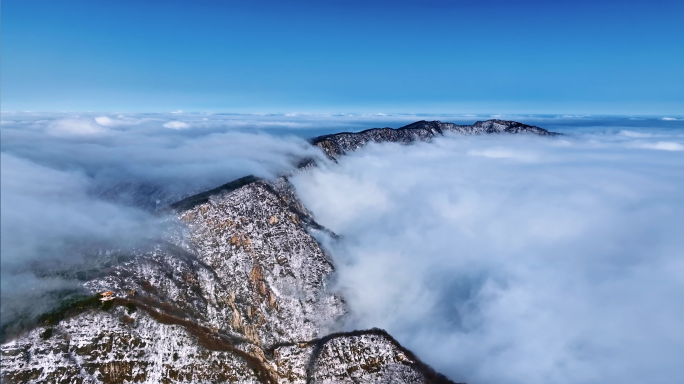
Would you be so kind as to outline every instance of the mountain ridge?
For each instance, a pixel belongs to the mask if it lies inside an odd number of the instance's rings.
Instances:
[[[385,142],[395,142],[406,144],[416,141],[428,141],[437,136],[442,136],[448,132],[468,135],[481,134],[500,134],[504,133],[513,134],[533,134],[543,136],[550,136],[563,135],[539,127],[525,124],[519,122],[494,119],[483,121],[478,121],[471,125],[459,125],[452,123],[444,123],[440,121],[431,121],[421,120],[396,129],[387,127],[367,129],[359,132],[342,132],[315,137],[309,140],[311,144],[320,147],[329,159],[336,160],[345,153],[356,150],[370,142],[380,143]]]
[[[352,383],[454,383],[427,365],[383,330],[378,329],[338,332],[339,322],[350,314],[343,297],[334,288],[334,263],[314,235],[319,234],[335,235],[318,224],[299,199],[287,175],[270,181],[250,175],[174,202],[157,213],[178,224],[178,229],[146,248],[134,252],[83,283],[83,287],[95,295],[75,302],[61,313],[41,317],[35,327],[2,345],[2,383],[161,383],[228,382],[275,384]],[[370,142],[392,141],[406,144],[419,140],[428,140],[445,132],[554,134],[543,129],[514,122],[491,120],[464,127],[449,123],[419,121],[398,129],[383,128],[321,136],[310,141],[333,160]],[[315,165],[300,162],[299,171]]]

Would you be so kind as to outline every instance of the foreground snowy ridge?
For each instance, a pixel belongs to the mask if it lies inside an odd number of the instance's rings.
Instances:
[[[300,202],[286,176],[271,182],[247,176],[210,191],[190,197],[171,205],[166,211],[170,220],[178,221],[180,229],[167,235],[164,239],[124,259],[114,267],[85,282],[84,286],[94,295],[63,303],[59,309],[40,318],[35,328],[2,345],[2,383],[202,383],[229,382],[252,383],[451,383],[447,378],[435,372],[383,330],[333,333],[339,320],[349,312],[340,294],[332,290],[334,263],[311,234],[324,230]],[[319,137],[310,141],[334,159],[371,141],[409,142],[429,139],[448,131],[468,134],[504,132],[553,135],[546,130],[513,122],[491,120],[467,126],[436,122],[418,122],[397,130],[387,128]]]

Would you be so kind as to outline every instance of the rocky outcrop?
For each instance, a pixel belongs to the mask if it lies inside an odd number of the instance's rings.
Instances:
[[[370,142],[394,142],[406,144],[416,141],[427,141],[436,136],[440,136],[448,132],[471,135],[478,134],[513,133],[519,134],[523,133],[547,136],[559,135],[558,133],[550,132],[545,129],[516,122],[493,119],[485,121],[479,121],[472,125],[459,125],[437,121],[419,121],[397,129],[389,128],[374,128],[355,133],[345,132],[317,137],[310,140],[312,144],[320,147],[329,158],[335,160],[346,153],[360,148]]]
[[[87,281],[84,285],[93,293],[111,292],[109,302],[90,297],[60,315],[48,316],[34,329],[2,346],[2,375],[4,383],[122,383],[196,383],[200,382],[291,383],[344,382],[356,377],[364,381],[383,382],[402,380],[406,382],[430,382],[421,363],[385,334],[326,337],[347,311],[343,298],[331,289],[334,265],[311,234],[321,229],[297,199],[286,177],[273,182],[248,177],[175,203],[166,213],[184,225],[161,242],[119,264],[104,276]]]

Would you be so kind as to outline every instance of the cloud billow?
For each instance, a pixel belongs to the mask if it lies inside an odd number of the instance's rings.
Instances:
[[[104,250],[124,253],[160,238],[167,224],[154,211],[194,193],[209,189],[249,174],[270,178],[292,169],[300,158],[319,156],[319,152],[304,140],[291,135],[277,137],[266,133],[235,129],[217,124],[182,130],[163,127],[166,121],[181,123],[164,115],[142,116],[99,116],[31,114],[8,115],[3,119],[2,140],[2,221],[1,225],[2,285],[2,326],[22,317],[29,318],[50,308],[60,295],[81,290],[74,268],[98,269]],[[192,122],[183,123],[189,128]]]
[[[684,374],[680,359],[684,350],[681,320],[684,316],[684,252],[684,152],[675,150],[684,140],[682,134],[643,130],[606,133],[585,133],[556,138],[504,135],[467,137],[452,135],[434,141],[407,146],[392,144],[371,145],[342,159],[338,165],[318,168],[294,178],[298,193],[320,222],[343,237],[329,245],[339,267],[339,287],[344,291],[352,312],[347,328],[382,327],[451,379],[471,383],[579,383],[634,382],[667,383]]]
[[[175,115],[173,120],[168,115],[94,116],[42,116],[19,115],[21,119],[3,121],[2,144],[3,153],[12,155],[52,169],[82,174],[88,181],[90,193],[112,201],[149,210],[155,210],[193,193],[208,189],[248,174],[269,178],[289,168],[301,157],[316,157],[320,153],[295,135],[277,136],[244,125],[232,126],[223,120],[209,120],[197,115],[180,122]]]
[[[429,117],[409,115],[275,115],[179,114],[2,114],[2,323],[29,310],[39,314],[55,302],[51,293],[79,289],[78,281],[66,276],[35,273],[36,262],[48,266],[98,255],[98,250],[136,246],[159,235],[164,226],[152,212],[174,201],[249,174],[270,178],[289,170],[303,157],[319,157],[319,166],[292,178],[302,199],[320,223],[343,236],[338,240],[324,239],[337,263],[338,282],[353,312],[344,328],[384,327],[425,361],[454,380],[477,383],[580,383],[633,382],[666,383],[684,375],[679,358],[684,351],[681,321],[684,316],[684,238],[684,136],[678,121],[536,116],[520,120],[548,128],[561,127],[568,135],[557,138],[509,135],[479,136],[448,135],[431,143],[370,145],[331,164],[301,138],[336,131],[399,125]],[[488,117],[452,116],[441,120],[468,123]]]

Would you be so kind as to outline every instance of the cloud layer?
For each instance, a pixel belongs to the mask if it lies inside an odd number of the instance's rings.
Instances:
[[[49,295],[65,289],[77,289],[77,283],[68,274],[45,271],[44,265],[58,265],[63,269],[81,262],[105,249],[124,251],[161,236],[163,224],[151,212],[193,193],[212,188],[248,174],[269,178],[290,170],[300,158],[319,156],[319,152],[302,139],[291,135],[279,136],[219,125],[190,129],[192,123],[181,122],[164,115],[142,116],[103,116],[23,114],[2,122],[2,214],[1,218],[2,292],[2,325],[20,316],[40,313],[55,301]]]
[[[338,242],[323,238],[338,264],[339,282],[354,313],[345,328],[384,327],[427,362],[454,380],[472,383],[540,383],[669,382],[684,375],[679,356],[683,355],[684,281],[684,138],[680,119],[645,118],[620,119],[580,116],[442,116],[387,114],[274,115],[187,114],[180,111],[170,114],[2,114],[2,322],[27,310],[42,312],[48,304],[45,293],[78,287],[73,280],[56,276],[36,276],[31,265],[76,259],[96,248],[132,246],[159,235],[159,222],[150,212],[181,198],[248,174],[270,177],[290,169],[299,158],[321,155],[301,138],[320,134],[386,126],[397,127],[423,118],[471,124],[491,117],[517,120],[570,134],[559,138],[519,136],[451,136],[409,146],[371,145],[333,164],[326,163],[293,179],[303,200],[320,222],[343,236]]]
[[[90,192],[113,201],[152,210],[162,207],[191,193],[211,188],[247,174],[254,174],[261,177],[271,177],[288,168],[301,157],[318,156],[318,152],[302,139],[290,134],[275,136],[256,126],[247,124],[240,125],[217,119],[211,120],[198,116],[188,116],[185,121],[178,120],[178,115],[143,115],[119,116],[55,115],[50,116],[20,114],[15,119],[3,121],[2,152],[56,170],[80,173],[88,180]],[[261,126],[273,128],[267,121]]]
[[[344,290],[353,314],[347,328],[383,327],[427,362],[454,380],[472,383],[585,383],[630,382],[668,383],[684,374],[680,357],[684,351],[684,300],[684,154],[676,149],[684,142],[684,135],[651,129],[606,133],[581,133],[553,139],[524,136],[451,136],[409,146],[391,144],[371,145],[341,160],[339,165],[318,168],[293,179],[305,205],[313,211],[319,222],[341,235],[343,240],[328,243],[339,267],[339,287]]]

